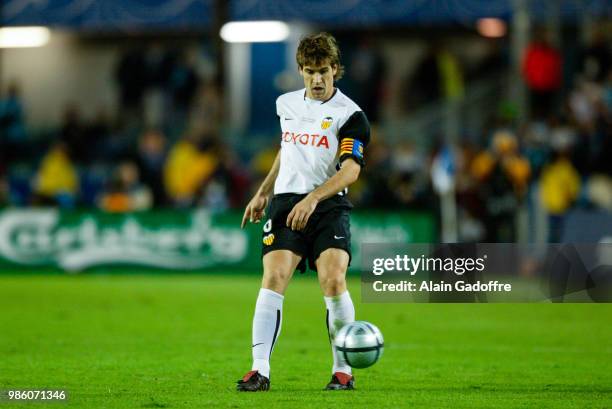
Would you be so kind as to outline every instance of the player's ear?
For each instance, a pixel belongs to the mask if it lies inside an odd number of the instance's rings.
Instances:
[[[335,78],[338,70],[338,65],[336,64],[332,64],[332,73],[334,78]]]
[[[299,65],[298,64],[298,69],[300,76],[304,77],[302,76],[304,76],[303,71],[303,67]]]

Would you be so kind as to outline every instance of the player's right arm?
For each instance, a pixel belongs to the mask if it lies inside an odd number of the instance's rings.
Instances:
[[[271,169],[257,191],[247,205],[243,217],[241,224],[242,229],[246,224],[247,220],[252,223],[259,223],[265,214],[265,209],[267,206],[269,200],[269,196],[272,194],[275,182],[279,172],[280,164],[280,149],[274,161]]]

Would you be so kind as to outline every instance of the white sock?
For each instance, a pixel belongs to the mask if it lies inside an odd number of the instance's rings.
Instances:
[[[332,346],[333,360],[333,364],[332,373],[341,372],[351,374],[351,367],[347,364],[342,355],[335,348],[333,343],[336,333],[346,324],[355,321],[355,311],[353,303],[348,290],[339,295],[330,297],[324,296],[327,312],[327,323],[330,342]]]
[[[257,299],[253,321],[252,332],[252,351],[253,361],[252,370],[257,370],[262,375],[268,378],[270,377],[270,358],[276,341],[280,333],[282,320],[282,307],[284,296],[269,289],[261,288]]]

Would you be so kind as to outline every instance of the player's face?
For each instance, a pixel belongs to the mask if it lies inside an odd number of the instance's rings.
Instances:
[[[300,75],[303,77],[307,95],[308,98],[319,100],[327,100],[332,96],[334,88],[334,77],[337,71],[337,67],[331,65],[328,61],[320,65],[305,65],[299,69]]]

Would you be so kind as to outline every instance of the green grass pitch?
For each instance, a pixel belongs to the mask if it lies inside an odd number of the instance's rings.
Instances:
[[[266,393],[247,394],[235,392],[235,381],[250,368],[251,320],[260,277],[228,274],[209,275],[0,275],[0,389],[65,388],[69,393],[69,402],[51,407],[100,408],[197,408],[220,407],[276,408],[312,407],[325,408],[357,407],[380,408],[612,408],[612,304],[521,304],[360,304],[359,280],[351,279],[350,286],[359,319],[371,321],[381,328],[387,346],[381,360],[372,368],[356,371],[356,391],[322,392],[330,376],[331,356],[324,323],[324,304],[314,275],[295,276],[286,295],[282,331],[272,359],[272,389]],[[46,407],[50,404],[13,404],[0,402],[0,407]]]

